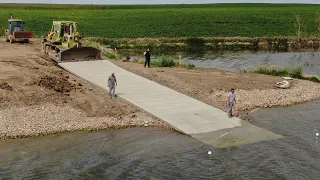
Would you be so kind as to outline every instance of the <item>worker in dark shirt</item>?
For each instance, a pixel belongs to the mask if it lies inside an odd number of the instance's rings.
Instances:
[[[150,63],[151,53],[149,48],[144,52],[145,60],[144,67],[146,67],[147,63],[149,68],[150,68]]]

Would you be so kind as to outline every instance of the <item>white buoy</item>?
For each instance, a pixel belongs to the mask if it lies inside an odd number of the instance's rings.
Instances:
[[[211,155],[211,151],[208,151],[208,154]]]
[[[319,137],[319,133],[316,133],[316,136]]]

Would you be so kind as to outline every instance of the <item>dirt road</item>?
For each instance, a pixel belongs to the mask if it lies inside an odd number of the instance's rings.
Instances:
[[[168,128],[170,127],[154,118],[147,115],[136,108],[117,98],[109,98],[104,90],[88,83],[57,67],[53,61],[45,56],[41,51],[41,39],[32,39],[29,44],[24,44],[18,43],[12,44],[4,42],[4,38],[0,38],[0,138],[11,138],[78,130],[87,130],[130,127],[137,126],[152,126]]]

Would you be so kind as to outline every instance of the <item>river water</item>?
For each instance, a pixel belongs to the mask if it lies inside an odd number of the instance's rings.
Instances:
[[[206,53],[201,56],[194,55],[190,55],[186,54],[184,61],[186,63],[193,63],[196,67],[215,68],[224,70],[233,71],[249,70],[259,65],[274,65],[278,67],[294,67],[303,66],[304,74],[315,75],[320,76],[320,53],[305,52],[297,53],[290,53],[286,52],[278,53],[272,53],[260,51],[255,53],[249,52],[223,52],[219,53],[209,52]]]
[[[273,141],[263,142],[224,149],[217,149],[202,143],[190,137],[171,131],[157,129],[139,128],[103,131],[91,133],[82,132],[66,133],[59,135],[42,137],[0,141],[0,173],[1,179],[320,179],[320,139],[316,138],[315,134],[320,131],[320,101],[310,103],[286,108],[263,109],[253,112],[254,119],[253,124],[284,136],[284,138]],[[209,149],[213,154],[208,155]]]
[[[180,54],[182,57],[183,63],[193,63],[196,67],[205,68],[214,68],[224,70],[237,72],[245,70],[249,70],[259,65],[274,65],[278,67],[288,67],[292,68],[300,66],[303,67],[304,74],[312,75],[316,75],[320,76],[320,52],[278,52],[270,53],[266,51],[258,51],[254,52],[250,51],[212,51],[190,52],[186,51],[182,52],[165,51],[160,49],[153,53],[153,58],[158,58],[162,55],[169,56],[173,58],[178,60]],[[138,49],[119,49],[120,53],[126,54],[121,58],[125,58],[124,56],[129,56],[133,59],[143,59],[143,51]]]

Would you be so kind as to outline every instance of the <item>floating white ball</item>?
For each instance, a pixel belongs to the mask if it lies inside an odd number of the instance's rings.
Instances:
[[[212,154],[211,151],[208,151],[208,154],[211,155]]]
[[[316,136],[319,137],[319,133],[316,133]]]

